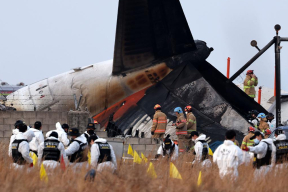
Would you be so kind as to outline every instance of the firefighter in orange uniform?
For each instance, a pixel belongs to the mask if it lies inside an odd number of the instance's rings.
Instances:
[[[152,138],[164,138],[165,130],[166,132],[167,120],[167,116],[162,112],[161,111],[161,106],[158,104],[157,103],[154,107],[155,113],[153,119],[153,126],[152,124],[151,132]]]
[[[175,113],[177,117],[176,123],[172,125],[176,126],[176,134],[178,138],[179,152],[182,153],[186,151],[188,147],[188,143],[186,138],[187,132],[187,122],[185,118],[182,110],[181,107],[176,107],[174,110]]]

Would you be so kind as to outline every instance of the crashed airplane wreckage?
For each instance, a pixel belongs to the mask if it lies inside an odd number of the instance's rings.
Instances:
[[[42,80],[19,90],[8,96],[6,105],[12,104],[18,110],[46,110],[65,111],[74,109],[75,98],[82,98],[75,108],[89,111],[92,117],[103,125],[107,125],[109,117],[114,114],[115,125],[123,131],[131,127],[145,133],[145,137],[150,137],[150,129],[152,124],[153,106],[158,103],[162,106],[163,112],[167,114],[169,121],[168,133],[173,134],[172,122],[176,119],[173,113],[173,109],[178,106],[183,107],[189,104],[193,107],[193,112],[197,119],[197,129],[210,136],[212,140],[222,140],[227,129],[234,129],[238,131],[237,139],[241,139],[249,126],[246,117],[248,111],[255,109],[262,112],[267,111],[231,82],[210,64],[205,60],[213,49],[207,47],[204,41],[194,41],[179,0],[120,0],[119,4],[114,56],[114,60],[76,69],[60,75]]]

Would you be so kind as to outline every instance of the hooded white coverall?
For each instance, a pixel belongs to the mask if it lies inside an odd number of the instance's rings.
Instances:
[[[46,137],[49,137],[52,132],[53,131],[57,132],[58,134],[58,140],[64,144],[64,146],[68,146],[70,141],[69,140],[67,136],[67,134],[64,130],[59,122],[57,122],[56,125],[56,130],[50,130],[52,131],[47,132]]]
[[[61,164],[57,161],[51,160],[44,160],[43,163],[44,166],[48,168],[54,169],[55,168],[59,165]],[[64,146],[60,141],[58,147],[58,148],[60,152],[60,157],[59,159],[60,161],[63,154],[63,158],[64,160],[66,166],[67,164],[67,159]],[[38,164],[40,167],[42,160],[43,153],[44,147],[44,140],[40,145],[38,149]],[[58,138],[54,137],[48,137],[47,140],[54,140],[58,141]]]
[[[203,134],[201,135],[195,140],[195,144],[194,149],[196,154],[195,157],[195,161],[194,159],[193,164],[196,163],[200,163],[202,159],[203,145],[203,143],[199,141],[204,141],[206,140],[206,136],[207,135]],[[212,164],[210,160],[209,159],[205,159],[201,164],[203,167],[207,167],[207,168],[212,166]],[[207,143],[207,149],[209,154],[209,146]]]
[[[276,128],[276,121],[274,118],[271,122],[269,121],[267,122],[272,133]]]
[[[31,130],[30,129],[28,125],[27,127],[27,131],[23,133],[24,138],[27,139],[28,142],[31,142],[33,138],[34,136],[35,138],[34,132]],[[15,139],[16,135],[20,132],[19,129],[13,129],[12,132],[12,136],[10,138],[10,145]]]
[[[171,161],[173,161],[177,159],[178,157],[179,151],[178,151],[179,149],[177,145],[175,143],[175,147],[173,153],[171,157]],[[163,148],[165,148],[165,143],[163,142],[158,149],[157,154],[162,155],[164,158],[163,153]],[[170,153],[170,149],[166,150],[166,155],[169,155]],[[172,146],[174,143],[172,140],[171,142]]]
[[[33,162],[33,161],[31,157],[29,155],[29,143],[25,141],[22,141],[19,145],[18,151],[22,154],[22,156],[28,164],[34,163]],[[16,135],[13,136],[15,136],[13,141],[11,142],[10,140],[9,148],[9,152],[8,154],[11,158],[12,156],[12,144],[14,140],[19,140],[26,139],[26,138],[22,132],[20,132]],[[22,168],[26,165],[20,165],[16,163],[14,163],[13,162],[12,167],[17,169],[18,168]]]
[[[217,163],[219,170],[219,174],[222,179],[225,175],[231,175],[235,178],[234,179],[238,177],[238,166],[242,164],[243,162],[243,154],[240,148],[234,144],[234,142],[230,140],[225,140],[223,144],[218,147],[215,151],[213,155],[213,162]]]
[[[15,139],[17,134],[22,132],[19,131],[19,129],[13,129],[12,132],[12,136],[10,137],[10,141],[9,145],[8,154],[10,156],[12,156],[12,152],[10,147],[12,143]],[[26,139],[29,143],[32,140],[34,136],[35,136],[33,131],[30,130],[30,127],[28,131],[28,125],[27,127],[27,131],[23,133],[22,134],[25,140]]]
[[[255,178],[260,177],[258,176],[263,176],[268,173],[269,170],[275,165],[276,159],[276,148],[274,144],[272,139],[270,138],[266,139],[262,139],[258,145],[254,147],[248,147],[250,152],[257,154],[257,158],[260,159],[264,158],[266,156],[267,150],[268,145],[264,142],[267,142],[269,145],[270,150],[272,150],[271,158],[271,165],[263,166],[260,167],[260,169],[256,169],[255,172]]]
[[[35,135],[29,144],[30,150],[38,152],[38,147],[43,141],[44,143],[44,137],[42,131],[34,128],[30,128],[29,130],[34,132],[34,136]]]
[[[87,146],[87,141],[86,137],[83,134],[81,135],[74,139],[74,140],[67,148],[68,149],[65,149],[66,156],[70,156],[77,152],[79,149],[80,148],[80,144],[76,141],[74,141],[77,140],[83,143],[86,143]],[[75,165],[75,167],[83,167],[81,166],[85,163],[83,162],[76,162]],[[74,164],[72,163],[70,162],[70,164]]]
[[[91,147],[91,166],[96,169],[97,172],[100,172],[107,168],[111,169],[112,173],[113,172],[117,169],[117,160],[112,146],[109,143],[110,149],[110,151],[111,161],[108,161],[101,163],[98,164],[98,160],[100,156],[100,152],[99,147],[97,143],[107,143],[107,140],[102,138],[100,138],[94,141],[95,142]]]
[[[286,140],[286,135],[285,134],[281,134],[279,135],[275,138],[276,142],[278,140]]]

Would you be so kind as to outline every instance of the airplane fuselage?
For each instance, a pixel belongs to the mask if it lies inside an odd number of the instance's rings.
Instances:
[[[165,63],[160,63],[150,67],[121,75],[114,76],[112,75],[113,61],[109,61],[103,62],[85,67],[42,80],[18,90],[7,97],[6,105],[12,105],[19,111],[41,111],[45,110],[60,111],[64,111],[75,110],[74,93],[78,100],[81,94],[83,96],[79,106],[81,110],[88,110],[92,117],[102,112],[122,100],[142,90],[151,86],[157,82],[163,79],[166,75],[170,73],[171,69],[167,67]]]

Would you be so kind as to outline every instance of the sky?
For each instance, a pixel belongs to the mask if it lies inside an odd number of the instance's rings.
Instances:
[[[76,0],[24,0],[0,0],[0,80],[13,84],[21,82],[28,84],[68,71],[76,67],[80,67],[112,59],[113,57],[118,5],[118,0],[86,0],[82,1]],[[282,0],[273,1],[269,0],[254,1],[248,0],[204,0],[200,1],[190,0],[180,0],[194,39],[205,40],[208,46],[215,49],[207,60],[226,76],[227,58],[231,57],[231,76],[258,52],[250,45],[251,40],[257,40],[260,49],[266,45],[275,35],[274,25],[279,23],[282,27],[279,36],[288,37],[287,11],[288,1]],[[249,68],[254,70],[259,79],[259,85],[274,88],[274,67],[275,63],[274,48],[272,47]],[[282,89],[288,91],[288,76],[284,76],[288,73],[288,42],[283,42],[281,52],[281,69]],[[243,79],[239,78],[233,81],[237,84],[242,83]],[[243,72],[242,78],[246,76]]]

